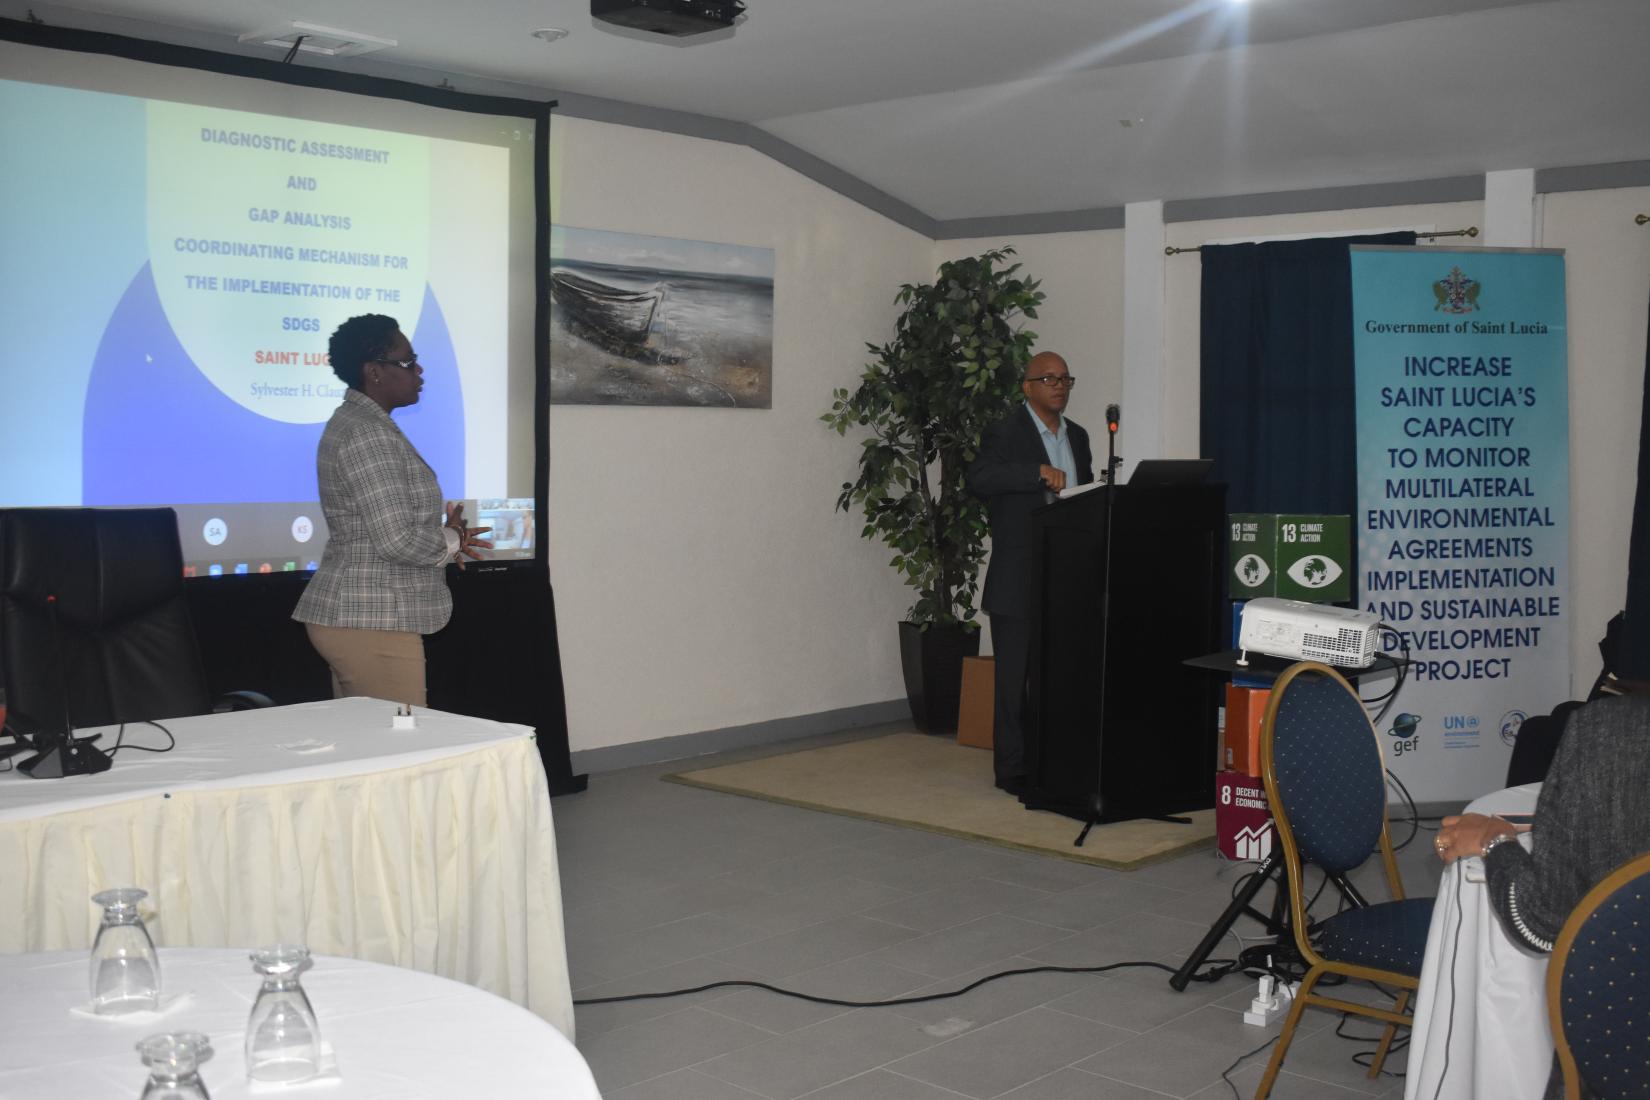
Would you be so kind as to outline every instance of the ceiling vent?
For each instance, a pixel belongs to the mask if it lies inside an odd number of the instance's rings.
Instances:
[[[260,45],[288,52],[296,45],[299,52],[328,57],[353,57],[397,46],[397,40],[299,21],[294,21],[275,28],[238,35],[239,43]]]

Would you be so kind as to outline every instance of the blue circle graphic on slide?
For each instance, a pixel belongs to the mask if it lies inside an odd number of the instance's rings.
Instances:
[[[90,506],[303,501],[317,499],[316,448],[325,424],[292,424],[261,417],[228,397],[198,370],[174,335],[160,303],[148,264],[137,273],[110,319],[96,353],[86,396],[83,437],[83,502]],[[465,449],[463,395],[456,357],[442,312],[427,284],[416,333],[409,334],[424,369],[425,387],[419,404],[396,411],[395,421],[436,474],[448,499],[465,496]]]

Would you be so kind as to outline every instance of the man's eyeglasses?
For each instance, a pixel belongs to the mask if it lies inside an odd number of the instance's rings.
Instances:
[[[382,359],[373,361],[380,364],[395,366],[404,370],[410,370],[421,365],[416,357],[406,360],[398,360]]]
[[[1055,375],[1049,374],[1036,377],[1027,377],[1027,381],[1040,383],[1049,387],[1063,386],[1069,389],[1074,387],[1076,379],[1070,375]]]

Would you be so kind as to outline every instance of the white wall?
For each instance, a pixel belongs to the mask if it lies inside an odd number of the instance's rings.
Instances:
[[[1023,323],[1038,336],[1035,348],[1060,353],[1077,379],[1067,414],[1090,431],[1093,444],[1104,447],[1104,406],[1122,400],[1123,356],[1123,233],[1121,229],[1013,237],[946,240],[934,243],[931,270],[944,261],[975,255],[1009,244],[1014,247],[1024,275],[1039,279],[1047,299],[1035,319]]]
[[[863,343],[888,339],[897,310],[891,298],[900,282],[928,280],[940,262],[1009,244],[1049,297],[1035,322],[1038,348],[1060,351],[1080,378],[1070,410],[1103,443],[1103,409],[1123,394],[1123,231],[1117,230],[930,242],[745,147],[564,118],[554,128],[555,219],[561,224],[770,247],[776,250],[774,408],[769,411],[553,406],[551,417],[550,545],[573,749],[594,749],[901,698],[895,624],[911,602],[880,545],[860,539],[861,519],[831,511],[840,483],[853,476],[856,449],[819,423],[833,387],[854,385],[866,359]],[[1573,685],[1583,693],[1599,669],[1595,643],[1623,600],[1645,354],[1646,301],[1650,296],[1650,229],[1633,226],[1634,213],[1650,210],[1650,189],[1561,193],[1543,199],[1543,244],[1568,251],[1573,493],[1572,592]],[[1166,244],[1483,224],[1482,203],[1451,203],[1169,224]],[[1190,253],[1169,259],[1165,277],[1165,455],[1198,452],[1199,261]]]
[[[865,361],[864,343],[891,335],[896,287],[929,274],[932,242],[742,146],[574,119],[557,119],[551,138],[558,224],[765,247],[776,250],[773,408],[769,410],[552,406],[550,421],[549,549],[573,750],[585,750],[902,698],[896,624],[913,600],[887,565],[888,552],[860,537],[862,518],[832,511],[841,483],[854,477],[858,441],[841,439],[819,421],[834,387],[854,385]]]
[[[1542,245],[1566,250],[1571,443],[1572,685],[1574,697],[1582,698],[1602,667],[1597,647],[1608,619],[1623,608],[1626,593],[1627,561],[1635,489],[1646,352],[1646,306],[1650,298],[1650,226],[1636,227],[1633,215],[1650,212],[1650,187],[1551,194],[1543,198]]]

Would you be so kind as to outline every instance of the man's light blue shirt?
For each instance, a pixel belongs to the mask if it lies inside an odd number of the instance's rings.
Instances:
[[[1078,475],[1073,452],[1070,444],[1069,433],[1065,417],[1059,416],[1059,432],[1051,431],[1029,404],[1024,407],[1040,435],[1049,464],[1064,472],[1068,486],[1078,485]]]

